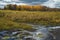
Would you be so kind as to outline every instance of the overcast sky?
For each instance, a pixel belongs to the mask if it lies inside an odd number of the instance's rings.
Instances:
[[[39,4],[40,5],[44,5],[52,8],[56,7],[60,7],[60,0],[0,0],[0,7],[3,8],[5,6],[3,5],[11,4],[24,5],[35,5]]]

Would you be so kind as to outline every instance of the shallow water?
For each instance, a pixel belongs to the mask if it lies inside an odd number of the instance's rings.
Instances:
[[[55,38],[53,34],[49,32],[55,30],[56,29],[60,28],[60,26],[52,27],[46,27],[38,25],[32,25],[34,29],[35,27],[37,30],[33,32],[27,31],[28,30],[24,30],[16,31],[18,30],[14,31],[9,32],[11,31],[4,31],[0,32],[0,40],[53,40]],[[30,23],[29,25],[31,25]],[[52,29],[53,29],[54,30],[52,30]]]

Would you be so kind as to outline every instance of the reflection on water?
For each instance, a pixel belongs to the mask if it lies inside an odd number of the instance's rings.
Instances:
[[[49,30],[51,30],[51,29],[55,29],[55,27],[53,28],[52,27],[46,28],[46,27],[41,27],[40,25],[37,29],[37,30],[33,32],[27,31],[26,30],[20,30],[20,31],[16,30],[15,31],[2,31],[2,32],[0,32],[0,40],[53,40],[53,35],[50,34]],[[57,27],[56,28],[57,28]]]

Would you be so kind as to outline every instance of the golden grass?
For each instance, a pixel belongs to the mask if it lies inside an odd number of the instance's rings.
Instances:
[[[50,11],[46,11],[42,12],[40,11],[18,11],[6,10],[0,10],[0,13],[2,13],[6,16],[3,17],[6,18],[12,21],[22,23],[29,23],[42,25],[49,26],[50,25],[51,26],[55,26],[60,25],[60,12]]]

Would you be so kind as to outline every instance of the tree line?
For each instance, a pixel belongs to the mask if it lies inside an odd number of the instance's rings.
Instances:
[[[15,5],[10,4],[8,5],[7,5],[3,8],[6,10],[18,10],[22,11],[20,10],[32,11],[60,11],[60,9],[58,8],[50,8],[45,6],[37,5],[32,6],[30,5],[19,5],[13,4]]]

